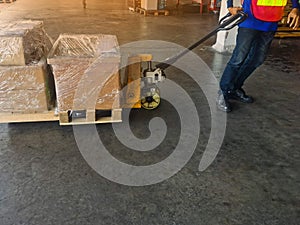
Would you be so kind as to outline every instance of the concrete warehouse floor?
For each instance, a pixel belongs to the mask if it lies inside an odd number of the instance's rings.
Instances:
[[[196,105],[201,125],[200,136],[196,150],[191,159],[183,169],[169,179],[154,185],[135,187],[118,184],[101,176],[90,167],[81,154],[75,140],[72,127],[62,127],[56,122],[0,124],[0,225],[18,225],[119,224],[210,225],[223,224],[244,224],[293,225],[300,224],[300,182],[299,178],[300,98],[300,43],[298,39],[275,39],[273,43],[267,60],[246,83],[246,91],[255,97],[256,101],[250,105],[238,103],[233,104],[236,110],[228,114],[226,135],[220,151],[212,165],[202,173],[198,171],[199,161],[206,146],[210,130],[210,112],[206,98],[195,82],[180,70],[173,67],[166,70],[167,76],[186,89]],[[218,19],[217,15],[205,13],[201,15],[191,9],[183,8],[169,16],[147,17],[129,11],[122,0],[88,0],[87,9],[83,9],[81,0],[18,0],[11,4],[0,4],[0,19],[1,23],[22,19],[42,20],[49,35],[55,40],[60,33],[101,33],[117,35],[120,45],[139,40],[161,40],[175,43],[186,47],[195,42],[215,27]],[[159,162],[169,156],[178,142],[180,128],[178,115],[169,103],[163,101],[159,108],[153,111],[135,110],[131,112],[130,120],[133,132],[138,138],[145,138],[149,135],[148,122],[154,116],[162,117],[168,125],[168,132],[162,144],[150,152],[135,152],[122,145],[115,136],[111,124],[97,125],[97,129],[103,142],[112,154],[121,161],[136,165],[147,165]],[[194,50],[219,78],[230,55],[216,53],[209,47],[215,42],[215,38],[211,38],[200,47]]]

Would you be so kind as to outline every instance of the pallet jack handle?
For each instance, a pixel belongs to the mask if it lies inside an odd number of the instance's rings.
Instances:
[[[246,12],[240,11],[235,15],[232,15],[229,13],[222,18],[221,18],[219,22],[219,26],[201,39],[186,49],[176,55],[172,57],[168,58],[162,62],[156,65],[156,68],[159,69],[164,70],[174,63],[180,58],[190,51],[195,48],[214,35],[218,32],[221,31],[229,30],[246,20],[247,16]]]

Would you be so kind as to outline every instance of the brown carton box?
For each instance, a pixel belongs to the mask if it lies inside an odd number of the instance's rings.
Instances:
[[[26,66],[0,66],[0,112],[11,112],[26,113],[45,112],[49,110],[53,105],[54,95],[54,88],[53,81],[50,74],[48,72],[46,62],[44,58],[37,64]]]

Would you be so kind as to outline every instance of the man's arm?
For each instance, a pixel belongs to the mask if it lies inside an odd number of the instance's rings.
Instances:
[[[300,17],[299,13],[300,7],[298,0],[292,0],[292,9],[288,16],[287,22],[291,28],[296,29],[299,27],[300,23]]]

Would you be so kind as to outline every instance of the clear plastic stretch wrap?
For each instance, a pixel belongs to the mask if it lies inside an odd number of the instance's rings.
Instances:
[[[43,27],[43,21],[36,21],[26,20],[24,21],[19,21],[7,24],[0,25],[0,66],[22,66],[26,65],[35,64],[39,62],[41,58],[47,56],[52,46],[52,41],[46,33]]]
[[[55,83],[58,109],[59,111],[78,110],[85,110],[90,109],[103,110],[116,108],[120,108],[119,97],[120,84],[119,69],[120,57],[119,48],[116,36],[99,34],[95,35],[71,34],[62,34],[58,38],[48,56],[48,64],[50,64],[53,72]]]
[[[49,110],[53,104],[55,95],[54,94],[54,88],[53,77],[49,72],[46,61],[46,57],[52,46],[52,42],[44,30],[42,21],[27,21],[20,21],[2,25],[0,27],[0,112],[21,113],[29,113],[44,112]]]

